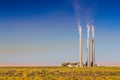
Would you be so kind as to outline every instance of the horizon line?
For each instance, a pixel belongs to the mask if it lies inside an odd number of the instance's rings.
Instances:
[[[8,66],[13,67],[11,66],[16,67],[20,67],[18,66],[25,67],[23,66],[30,67],[34,66],[32,67],[36,66],[34,67],[41,66],[61,66],[61,64],[51,63],[42,64],[44,63],[37,64],[39,63],[36,64],[36,63],[33,64],[32,62],[31,64],[23,63],[17,64],[19,63],[9,63],[11,64],[7,63],[2,63],[4,64],[0,64],[0,67],[10,67]],[[110,62],[99,62],[98,61],[97,66],[120,66],[120,63]]]

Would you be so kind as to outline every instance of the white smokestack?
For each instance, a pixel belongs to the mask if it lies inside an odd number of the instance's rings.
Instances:
[[[92,28],[92,66],[95,66],[95,47],[94,34],[94,26],[92,25],[91,24]]]
[[[87,66],[90,67],[90,26],[91,25],[87,24]]]
[[[82,58],[82,28],[78,20],[78,24],[79,36],[80,36],[79,41],[79,54],[80,58],[79,56],[80,60],[80,64],[79,62],[81,68],[82,66],[83,68],[83,64],[81,63],[83,63]]]

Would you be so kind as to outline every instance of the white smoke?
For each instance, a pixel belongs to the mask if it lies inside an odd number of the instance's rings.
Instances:
[[[92,29],[92,37],[94,40],[94,25],[91,25]]]
[[[80,24],[80,22],[78,22],[78,24],[79,36],[82,37],[82,28]]]
[[[75,13],[77,17],[77,19],[80,19],[80,23],[84,24],[82,23],[87,22],[89,22],[94,19],[93,18],[94,5],[94,1],[92,1],[89,3],[85,0],[73,0]]]
[[[84,1],[83,2],[80,0],[74,0],[74,9],[76,14],[77,24],[79,31],[80,38],[82,35],[82,29],[81,24],[84,25],[84,23],[88,22],[86,26],[87,26],[87,35],[89,39],[90,35],[90,26],[92,29],[92,36],[94,39],[94,26],[90,24],[94,23],[93,22],[92,19],[93,21],[92,16],[93,7],[92,4],[94,2],[92,2],[88,4],[85,4],[88,2]]]
[[[88,22],[87,27],[88,39],[90,36],[90,24]]]

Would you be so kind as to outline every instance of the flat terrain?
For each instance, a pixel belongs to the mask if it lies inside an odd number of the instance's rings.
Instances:
[[[86,68],[78,68],[72,67],[74,68],[64,67],[0,67],[0,80],[120,80],[120,67],[102,67]]]

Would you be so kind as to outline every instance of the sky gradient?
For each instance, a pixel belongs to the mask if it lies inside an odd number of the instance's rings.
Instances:
[[[120,42],[119,44],[120,38],[120,14],[120,1],[118,0],[86,0],[1,0],[0,3],[0,64],[30,64],[51,65],[59,65],[63,62],[78,62],[79,60],[79,36],[76,17],[77,15],[82,25],[83,33],[83,49],[84,63],[86,60],[86,38],[87,32],[86,25],[89,21],[93,21],[93,23],[95,27],[95,35],[96,51],[96,63],[101,64],[102,62],[105,66],[108,63],[114,64],[119,64],[120,62]],[[76,3],[78,8],[78,12],[76,14]]]

